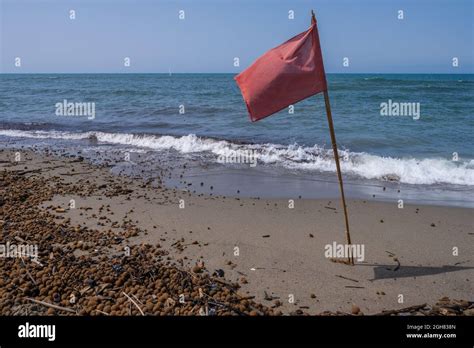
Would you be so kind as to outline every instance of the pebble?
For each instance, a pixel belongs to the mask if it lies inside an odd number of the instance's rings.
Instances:
[[[353,304],[351,309],[351,313],[354,315],[356,315],[360,313],[360,308],[356,305]]]

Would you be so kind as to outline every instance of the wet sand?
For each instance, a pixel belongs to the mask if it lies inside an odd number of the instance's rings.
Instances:
[[[146,244],[157,245],[168,252],[169,260],[190,271],[197,265],[204,265],[204,271],[240,285],[239,293],[243,296],[255,297],[256,302],[285,313],[358,312],[373,314],[383,311],[427,303],[434,304],[442,297],[472,301],[474,265],[474,219],[470,208],[415,205],[405,205],[402,210],[394,203],[365,200],[349,200],[348,205],[353,243],[364,245],[365,258],[353,266],[331,261],[325,254],[325,245],[345,242],[343,213],[337,199],[295,199],[293,209],[287,199],[275,199],[226,197],[165,188],[159,180],[148,180],[112,175],[107,167],[95,167],[85,162],[62,157],[21,151],[22,162],[14,162],[14,152],[3,150],[0,154],[0,170],[21,172],[24,177],[36,176],[51,181],[86,187],[93,184],[96,189],[90,194],[69,192],[52,196],[49,200],[37,203],[39,208],[67,221],[69,225],[94,229],[99,234],[124,229],[126,222],[138,228],[124,237],[124,241],[100,252],[121,253],[124,247]],[[95,252],[93,245],[89,250],[73,249],[76,256]],[[213,185],[211,178],[202,184],[208,187]],[[74,209],[68,208],[72,199],[76,205]],[[453,248],[458,248],[458,254],[453,256]]]

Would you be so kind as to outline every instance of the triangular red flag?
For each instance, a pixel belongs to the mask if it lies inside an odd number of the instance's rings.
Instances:
[[[308,97],[326,90],[327,86],[316,21],[313,14],[310,28],[306,31],[299,34],[282,44],[272,49],[257,59],[252,65],[235,77],[237,83],[241,91],[252,121],[257,121],[266,117]]]

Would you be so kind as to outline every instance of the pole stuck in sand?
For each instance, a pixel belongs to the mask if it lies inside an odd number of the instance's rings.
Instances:
[[[325,104],[328,122],[335,161],[336,165],[337,172],[340,190],[341,196],[341,200],[343,207],[345,219],[346,235],[347,243],[351,246],[351,239],[350,234],[348,217],[347,208],[345,200],[344,190],[343,183],[342,175],[340,165],[338,152],[335,134],[330,105],[328,92],[327,89],[324,93]],[[351,248],[349,248],[348,262],[353,265],[354,261]]]
[[[332,116],[330,105],[329,96],[327,88],[322,92],[324,93],[325,105],[329,128],[337,172],[340,190],[341,196],[341,201],[343,206],[345,221],[346,234],[346,238],[348,245],[352,245],[351,241],[349,225],[347,209],[344,192],[342,175],[339,158]],[[348,262],[352,265],[354,265],[354,260],[352,252],[352,248],[348,248],[349,252],[348,258]],[[316,22],[315,14],[313,10],[311,10],[312,22]],[[325,80],[326,78],[324,73]],[[327,87],[327,80],[326,85]]]

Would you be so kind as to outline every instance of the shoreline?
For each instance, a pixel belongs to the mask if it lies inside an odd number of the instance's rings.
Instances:
[[[109,168],[96,166],[71,158],[52,156],[21,150],[26,160],[19,163],[11,163],[13,150],[0,150],[0,170],[8,172],[20,171],[23,178],[36,177],[56,185],[75,185],[81,194],[65,190],[65,194],[54,194],[50,199],[37,203],[40,211],[50,214],[74,228],[100,231],[106,235],[111,231],[125,230],[122,242],[107,249],[110,254],[119,253],[124,245],[137,246],[145,244],[153,246],[159,245],[171,260],[186,269],[193,269],[223,276],[226,281],[239,284],[241,294],[283,313],[350,313],[355,305],[364,314],[375,314],[383,311],[428,303],[432,304],[444,297],[472,301],[472,270],[474,266],[474,253],[465,246],[473,243],[472,224],[472,209],[467,208],[414,205],[406,204],[402,210],[389,203],[350,199],[348,203],[354,243],[364,243],[366,253],[364,261],[351,266],[331,262],[324,255],[324,245],[344,242],[343,221],[338,200],[318,199],[296,199],[291,210],[286,199],[263,199],[239,197],[226,197],[165,188],[161,185],[169,175],[179,181],[179,173],[162,167],[161,180],[154,182],[111,174]],[[93,245],[77,247],[77,240],[67,249],[77,257],[98,257]],[[454,245],[460,250],[458,256],[451,255]],[[75,209],[67,208],[71,199],[75,200]],[[294,304],[287,301],[291,294],[295,300]],[[184,200],[184,209],[179,209],[180,200]],[[403,304],[398,302],[401,293],[404,298]],[[132,223],[137,229],[127,229]],[[235,246],[239,252],[236,257]]]
[[[340,200],[340,193],[336,173],[293,174],[273,175],[268,167],[263,170],[256,168],[231,168],[208,167],[204,168],[193,168],[182,173],[182,177],[164,181],[168,186],[178,189],[192,189],[193,193],[211,195],[220,195],[243,198],[290,199]],[[398,205],[399,199],[403,200],[404,204],[449,207],[474,208],[474,201],[459,197],[458,192],[445,190],[424,185],[412,185],[389,181],[384,182],[350,178],[344,177],[344,189],[346,198],[358,201],[363,200]],[[213,182],[212,189],[205,183]],[[203,182],[203,187],[199,184]]]
[[[323,171],[308,171],[300,169],[291,169],[284,166],[264,163],[254,166],[247,164],[235,164],[225,165],[218,163],[206,153],[184,153],[170,149],[155,150],[145,147],[131,146],[88,139],[40,139],[40,145],[36,144],[37,138],[18,138],[6,136],[7,142],[5,149],[32,148],[36,151],[64,156],[80,156],[95,164],[106,164],[112,168],[113,173],[139,177],[147,180],[156,178],[155,172],[165,169],[172,171],[171,175],[162,178],[167,187],[178,189],[186,189],[198,194],[233,196],[243,198],[294,199],[327,199],[336,200],[340,198],[336,173]],[[474,187],[467,185],[441,184],[411,184],[389,179],[369,179],[346,172],[344,176],[345,195],[347,199],[387,202],[397,205],[399,200],[403,200],[404,204],[463,207],[474,208]],[[126,153],[130,156],[129,160],[123,160]],[[207,184],[208,178],[212,179],[213,185]],[[57,144],[50,150],[53,143]]]

